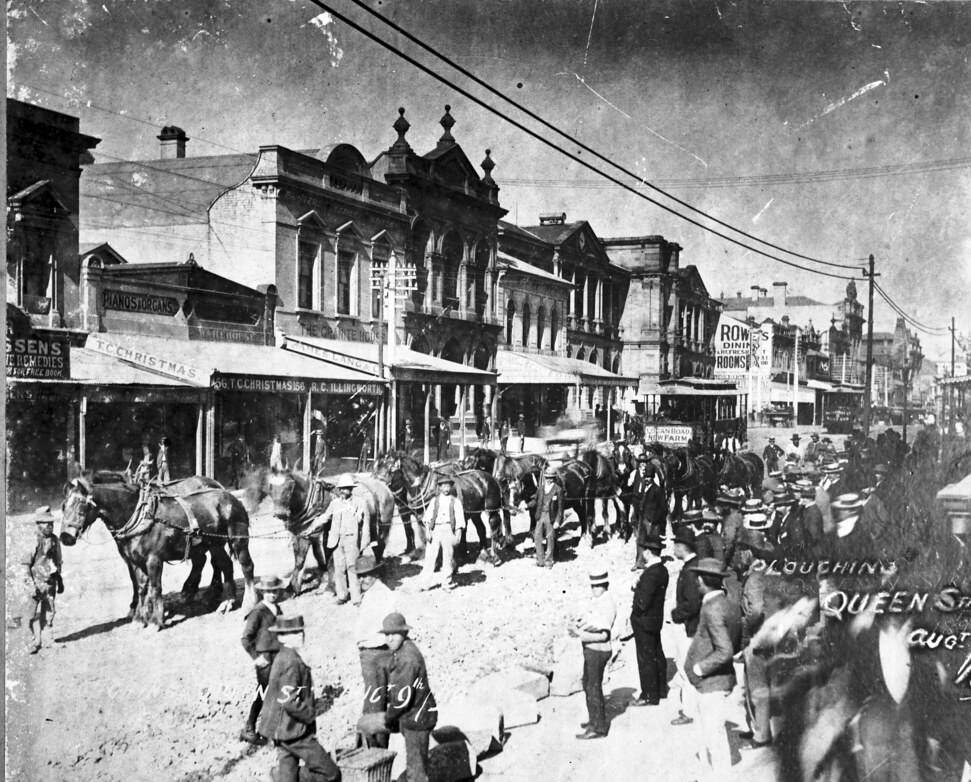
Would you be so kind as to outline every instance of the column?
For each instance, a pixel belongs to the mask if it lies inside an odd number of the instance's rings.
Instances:
[[[542,337],[540,348],[543,350],[550,350],[552,334],[551,333],[552,321],[551,314],[552,310],[548,310],[543,319],[542,328],[543,326]],[[537,326],[539,327],[539,321],[537,321]]]
[[[389,410],[390,414],[388,422],[387,443],[387,451],[393,451],[397,450],[397,442],[399,423],[397,390],[397,381],[392,380],[390,384],[390,401]]]
[[[428,385],[426,388],[424,410],[424,425],[423,450],[424,464],[430,463],[430,432],[431,422],[430,411],[432,395],[437,388],[440,392],[440,387]]]
[[[200,476],[204,474],[205,468],[205,401],[199,401],[197,408],[197,415],[195,439],[195,475]]]
[[[79,405],[79,421],[78,454],[78,461],[82,470],[86,469],[87,464],[86,455],[86,425],[88,402],[88,397],[86,393],[82,392]]]
[[[459,458],[464,460],[466,453],[466,401],[468,394],[467,388],[463,383],[458,386],[459,392],[458,408],[459,412],[460,435],[459,450]]]
[[[468,301],[469,295],[467,283],[468,269],[468,260],[464,259],[460,264],[458,271],[458,276],[457,291],[459,300],[458,309],[460,313],[464,314],[470,311],[474,308],[474,292],[473,295],[473,303],[470,305]]]
[[[598,277],[596,281],[595,304],[595,309],[594,318],[598,321],[602,321],[603,317],[603,279]]]
[[[571,274],[571,282],[573,285],[572,297],[573,305],[571,314],[576,318],[579,318],[582,311],[582,291],[577,286],[577,275],[575,269]]]
[[[310,441],[311,427],[311,392],[308,390],[305,395],[303,409],[302,463],[303,470],[309,474],[311,471],[311,445]]]
[[[494,309],[495,305],[494,297],[493,293],[494,279],[493,271],[490,267],[485,273],[486,303],[484,315],[488,318],[494,318],[496,314]]]
[[[437,383],[434,387],[434,392],[435,404],[439,418],[442,414],[442,385]]]
[[[584,283],[582,301],[583,299],[584,313],[583,311],[584,319],[589,322],[592,321],[595,316],[594,312],[588,312],[587,308],[589,304],[590,277],[589,273],[585,278]]]
[[[206,442],[205,477],[214,477],[215,457],[215,400],[211,392],[207,397],[205,409],[205,427],[206,431],[205,438]]]

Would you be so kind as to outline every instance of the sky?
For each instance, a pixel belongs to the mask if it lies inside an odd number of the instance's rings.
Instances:
[[[806,256],[855,267],[843,269],[801,260],[720,228],[617,171],[613,174],[676,210],[778,257],[821,271],[853,275],[865,304],[866,287],[859,271],[873,253],[881,287],[909,314],[927,327],[945,328],[955,316],[959,332],[971,333],[971,3],[743,2],[688,0],[367,0],[368,5],[572,136],[683,201],[765,241]],[[566,211],[568,220],[586,219],[600,237],[659,234],[682,245],[682,264],[695,264],[715,297],[786,280],[790,291],[830,303],[841,299],[847,281],[792,268],[719,238],[588,171],[389,52],[306,0],[9,0],[8,5],[8,95],[81,117],[81,131],[102,138],[96,159],[156,159],[160,126],[177,124],[189,134],[188,156],[254,150],[265,143],[304,149],[348,141],[371,159],[393,142],[398,105],[407,108],[410,145],[421,154],[435,146],[445,103],[457,122],[451,132],[476,166],[491,148],[502,205],[518,225],[536,224],[539,213]],[[332,0],[334,7],[567,149],[578,149],[502,103],[383,26],[350,0]],[[926,356],[949,356],[950,337],[920,334]],[[877,296],[876,330],[892,330],[896,315]]]

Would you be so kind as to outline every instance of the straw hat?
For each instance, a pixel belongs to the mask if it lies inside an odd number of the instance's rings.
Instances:
[[[341,475],[335,485],[337,489],[346,488],[356,488],[357,484],[353,476],[350,473]]]

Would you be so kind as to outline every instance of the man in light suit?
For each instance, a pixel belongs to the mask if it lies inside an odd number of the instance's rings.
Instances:
[[[684,665],[690,684],[696,692],[692,700],[696,710],[695,717],[699,724],[699,751],[704,777],[713,781],[726,779],[731,773],[731,752],[725,726],[727,698],[737,682],[732,658],[741,645],[741,621],[739,607],[728,598],[723,588],[723,581],[728,574],[720,560],[705,557],[688,569],[694,574],[701,597],[701,608],[697,627]]]

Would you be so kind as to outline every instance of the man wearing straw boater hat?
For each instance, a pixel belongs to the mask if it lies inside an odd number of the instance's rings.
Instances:
[[[280,647],[277,635],[271,631],[280,613],[279,602],[284,598],[286,583],[278,577],[262,577],[255,584],[256,591],[260,593],[261,598],[245,617],[241,642],[244,649],[254,662],[257,682],[256,693],[249,712],[246,724],[240,735],[240,740],[254,744],[263,743],[256,731],[256,724],[263,705],[263,695],[268,683],[272,663]]]
[[[439,492],[426,508],[423,521],[428,537],[425,559],[422,571],[422,589],[431,589],[437,558],[440,551],[442,556],[441,585],[444,590],[451,590],[454,586],[454,555],[455,547],[466,524],[464,510],[458,497],[453,494],[454,479],[447,475],[441,475],[437,481]],[[485,547],[485,541],[480,541],[480,546]]]
[[[425,661],[417,646],[408,636],[412,630],[401,613],[393,612],[385,617],[382,626],[392,658],[389,674],[387,710],[385,714],[385,727],[394,733],[400,731],[406,744],[407,782],[428,782],[427,767],[430,735],[437,722],[437,704],[431,689]]]
[[[543,470],[543,477],[538,486],[536,494],[530,503],[534,508],[534,540],[536,563],[538,567],[552,568],[555,560],[555,545],[557,532],[562,524],[564,515],[564,507],[562,481],[557,472],[563,462],[551,459]]]
[[[397,610],[397,601],[394,593],[380,579],[382,563],[377,561],[373,555],[368,554],[360,557],[355,565],[363,595],[358,615],[355,632],[365,690],[362,713],[367,714],[385,712],[387,704],[387,687],[391,656],[383,629],[384,617]],[[370,746],[387,748],[387,733],[365,733],[365,742]]]
[[[603,676],[612,652],[611,635],[616,616],[616,605],[608,591],[609,585],[608,573],[605,568],[594,570],[589,577],[592,596],[585,615],[568,628],[569,635],[579,639],[582,645],[584,663],[582,680],[589,720],[580,726],[585,730],[575,737],[582,740],[601,738],[607,735],[608,730],[603,689]]]
[[[352,494],[357,483],[351,474],[340,476],[335,486],[337,493],[317,523],[318,527],[330,522],[327,547],[333,550],[334,578],[338,604],[346,604],[350,598],[356,606],[361,603],[361,592],[355,565],[360,554],[369,547],[371,540],[370,529],[364,504]]]
[[[29,625],[34,640],[29,650],[31,654],[36,654],[42,647],[42,632],[45,627],[53,624],[55,613],[55,599],[57,594],[63,593],[64,589],[62,577],[62,554],[60,544],[53,532],[55,519],[51,512],[50,506],[40,506],[33,515],[32,520],[36,527],[36,541],[34,549],[25,563],[28,577],[28,585],[33,603]]]
[[[631,702],[631,706],[659,705],[660,699],[667,696],[666,659],[661,643],[661,631],[664,619],[664,599],[669,580],[669,574],[660,557],[660,553],[663,548],[663,540],[655,535],[648,535],[644,541],[644,569],[634,587],[630,621],[634,636],[641,692],[639,697]]]
[[[723,582],[728,573],[720,561],[713,558],[706,558],[689,567],[702,597],[698,625],[690,646],[685,663],[686,672],[696,696],[692,700],[699,723],[701,744],[700,755],[704,776],[713,780],[724,780],[731,774],[731,752],[725,728],[727,698],[737,682],[732,658],[740,647],[741,627],[739,607],[726,597]]]
[[[277,636],[280,646],[271,668],[262,710],[257,725],[258,733],[272,741],[277,750],[277,767],[270,772],[274,782],[298,782],[301,760],[304,764],[305,778],[327,782],[336,782],[340,777],[340,770],[317,740],[315,719],[317,710],[311,671],[299,654],[304,645],[304,620],[300,615],[289,617],[279,617],[270,631]]]

